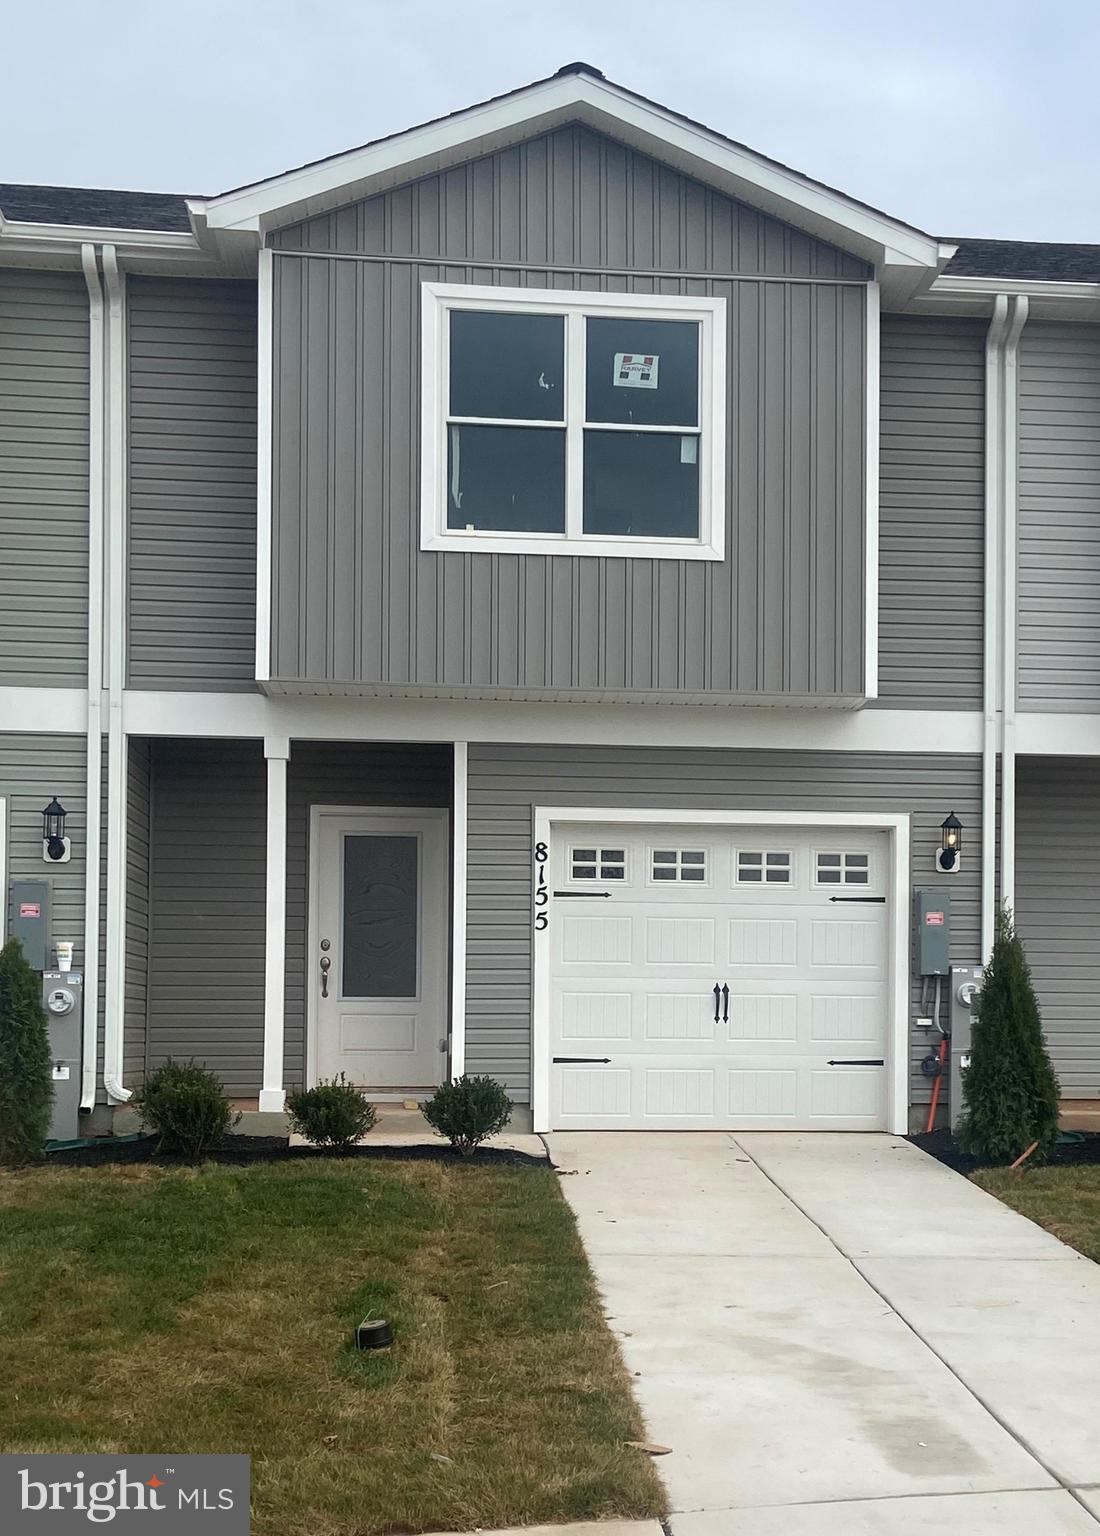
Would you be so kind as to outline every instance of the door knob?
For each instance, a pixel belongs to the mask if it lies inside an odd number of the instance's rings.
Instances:
[[[328,982],[329,972],[331,965],[331,959],[327,954],[322,956],[320,961],[321,979],[321,994],[322,998],[327,998],[328,994]]]

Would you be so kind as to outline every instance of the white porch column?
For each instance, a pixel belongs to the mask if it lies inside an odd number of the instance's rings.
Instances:
[[[267,788],[266,839],[266,904],[263,1077],[259,1103],[260,1112],[282,1112],[285,1104],[284,1073],[287,790],[287,777],[290,743],[288,737],[267,737],[264,742]]]
[[[452,1078],[461,1077],[465,1071],[466,1041],[466,957],[467,935],[467,847],[468,843],[467,802],[468,742],[456,740],[453,745],[453,821],[452,826],[453,848],[451,917],[452,924],[451,989],[451,1034],[450,1069]]]

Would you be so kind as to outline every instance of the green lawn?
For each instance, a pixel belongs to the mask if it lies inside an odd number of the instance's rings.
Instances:
[[[979,1170],[971,1176],[973,1181],[1093,1260],[1100,1262],[1100,1164],[1041,1168],[1019,1173],[998,1169]]]
[[[649,1459],[623,1442],[642,1437],[642,1426],[555,1173],[542,1167],[319,1160],[244,1167],[41,1169],[0,1176],[0,1446],[6,1451],[251,1452],[255,1536],[337,1536],[660,1514],[664,1498]],[[398,1344],[386,1354],[360,1354],[349,1343],[355,1323],[371,1314],[393,1320]]]

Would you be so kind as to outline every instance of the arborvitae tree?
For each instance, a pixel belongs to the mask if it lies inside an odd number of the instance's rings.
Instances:
[[[21,940],[12,938],[0,949],[0,1164],[19,1165],[42,1157],[48,1136],[53,1096],[51,1064],[46,1013],[41,1001],[42,979],[24,958]]]
[[[1021,941],[1016,934],[1011,913],[1003,909],[997,914],[994,946],[976,1005],[969,1067],[963,1078],[965,1108],[957,1139],[964,1150],[986,1163],[1011,1163],[1034,1142],[1039,1142],[1032,1159],[1042,1160],[1053,1147],[1058,1131],[1059,1085],[1046,1048],[1038,1005]]]

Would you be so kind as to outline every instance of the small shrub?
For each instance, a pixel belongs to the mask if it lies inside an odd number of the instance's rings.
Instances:
[[[158,1151],[176,1152],[194,1163],[219,1143],[241,1119],[240,1114],[235,1114],[224,1094],[220,1078],[193,1060],[183,1063],[169,1059],[151,1074],[136,1105],[143,1122],[160,1136]]]
[[[347,1151],[376,1124],[377,1116],[375,1109],[354,1086],[347,1082],[345,1074],[341,1073],[336,1079],[320,1082],[312,1088],[287,1095],[287,1111],[292,1130],[315,1145],[328,1147],[340,1152]]]
[[[997,915],[994,947],[976,1004],[969,1066],[963,1079],[965,1108],[958,1132],[959,1146],[985,1164],[1011,1163],[1034,1142],[1039,1142],[1032,1161],[1039,1162],[1049,1154],[1057,1137],[1059,1086],[1044,1041],[1039,1009],[1021,941],[1016,934],[1011,914],[1003,909]]]
[[[42,983],[40,974],[25,960],[21,941],[13,937],[0,950],[0,1163],[16,1167],[44,1156],[54,1095],[46,1014],[41,1001]]]
[[[442,1085],[422,1107],[423,1116],[435,1130],[450,1141],[455,1150],[467,1157],[487,1138],[500,1132],[509,1122],[513,1106],[502,1085],[489,1076],[464,1076]]]

